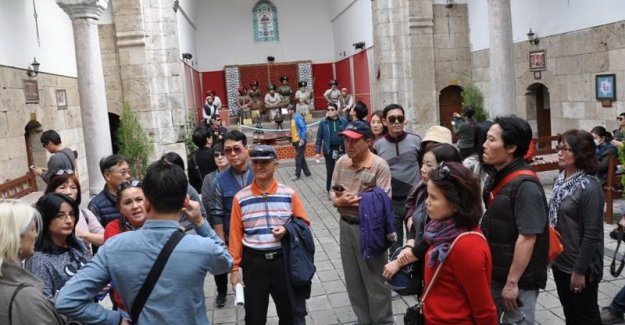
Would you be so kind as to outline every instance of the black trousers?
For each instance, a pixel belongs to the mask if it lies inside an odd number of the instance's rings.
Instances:
[[[571,292],[570,283],[571,275],[562,271],[555,267],[552,267],[554,278],[556,285],[559,298],[563,307],[567,325],[575,325],[573,324],[586,325],[601,324],[599,308],[597,301],[598,293],[598,282],[589,282],[587,277],[585,289],[578,293]]]
[[[245,325],[266,325],[268,304],[270,294],[274,301],[279,319],[279,325],[290,325],[294,324],[292,308],[289,298],[288,290],[283,258],[280,253],[272,259],[266,259],[263,255],[262,251],[254,250],[244,246],[241,266],[243,274],[245,305]]]
[[[216,284],[218,294],[227,294],[228,277],[228,273],[218,275],[214,275],[214,279]]]
[[[299,146],[299,142],[294,142],[293,144],[295,148],[296,152],[295,158],[296,168],[295,174],[296,178],[301,176],[301,172],[303,169],[303,171],[306,176],[310,176],[312,174],[311,173],[309,169],[305,158],[306,142],[301,146]]]
[[[333,172],[335,167],[336,160],[332,158],[332,154],[326,154],[324,153],[326,172],[326,191],[330,191]]]

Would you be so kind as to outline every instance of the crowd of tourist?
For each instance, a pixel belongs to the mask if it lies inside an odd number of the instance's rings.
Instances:
[[[319,123],[315,145],[315,159],[324,158],[326,171],[325,192],[339,214],[340,254],[348,298],[359,324],[393,324],[393,291],[417,296],[426,324],[535,324],[538,294],[546,285],[550,268],[567,324],[612,324],[624,320],[625,288],[607,308],[599,309],[598,287],[603,275],[603,185],[608,174],[608,163],[623,142],[621,127],[612,134],[600,126],[588,131],[574,129],[564,132],[558,140],[557,153],[559,170],[549,199],[526,154],[533,145],[529,122],[515,116],[498,116],[493,121],[474,122],[475,108],[468,107],[453,116],[453,131],[443,126],[431,126],[423,137],[405,130],[407,119],[403,106],[394,103],[370,115],[365,103],[357,102],[333,80],[324,95],[328,101],[327,114]],[[208,123],[195,129],[192,140],[199,149],[188,158],[188,179],[183,158],[171,151],[149,165],[142,180],[133,180],[126,157],[116,154],[101,159],[100,168],[106,186],[83,208],[73,153],[63,146],[58,132],[45,131],[40,142],[52,155],[48,168],[32,167],[49,185],[33,208],[17,200],[0,200],[0,295],[2,324],[62,324],[72,320],[87,324],[208,324],[203,282],[210,272],[217,286],[216,308],[225,307],[229,281],[232,290],[242,285],[246,324],[266,324],[270,296],[275,303],[280,324],[305,324],[314,268],[314,248],[310,219],[296,190],[278,181],[276,174],[280,162],[275,147],[264,145],[248,146],[246,134],[236,130],[227,131],[220,123],[219,98],[209,92],[203,113]],[[292,95],[285,76],[279,88],[271,85],[263,103],[257,102],[258,82],[239,91],[247,108],[260,104],[278,114],[288,106],[296,167],[292,182],[312,174],[304,158],[309,135],[305,119],[309,103],[302,99],[294,106],[280,97]],[[564,251],[550,258],[551,228],[559,233]],[[98,302],[109,294],[114,309],[106,309]],[[459,139],[454,146],[452,133]]]

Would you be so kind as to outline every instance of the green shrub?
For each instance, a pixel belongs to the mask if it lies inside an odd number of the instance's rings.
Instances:
[[[149,157],[153,151],[152,141],[141,126],[130,106],[129,102],[124,102],[118,134],[119,144],[119,153],[127,159],[133,178],[141,179],[145,173],[148,163]]]
[[[488,119],[489,117],[487,112],[484,107],[484,100],[483,95],[479,88],[472,83],[464,87],[462,94],[463,98],[463,107],[472,106],[475,110],[474,120],[479,123]]]

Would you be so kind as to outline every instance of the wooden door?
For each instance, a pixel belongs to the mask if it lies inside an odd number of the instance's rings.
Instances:
[[[439,111],[440,125],[448,128],[452,131],[452,126],[451,122],[453,117],[453,113],[457,113],[462,114],[462,103],[463,99],[462,94],[462,88],[458,86],[448,86],[442,90],[439,96]],[[456,141],[455,136],[453,141]]]
[[[549,136],[553,134],[551,134],[551,122],[550,109],[549,96],[548,89],[543,85],[539,85],[536,90],[536,103],[537,129],[539,137]]]

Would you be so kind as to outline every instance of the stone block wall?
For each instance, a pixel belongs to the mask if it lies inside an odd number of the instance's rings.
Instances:
[[[469,35],[468,12],[468,5],[464,4],[454,4],[452,8],[448,8],[444,5],[433,5],[434,19],[433,38],[434,36],[434,59],[436,82],[436,88],[438,92],[450,85],[458,85],[463,87],[471,81],[471,57]]]
[[[528,87],[536,83],[542,84],[548,88],[550,100],[551,128],[553,134],[562,132],[574,127],[589,130],[594,126],[601,125],[612,131],[617,125],[615,118],[618,114],[625,111],[625,21],[590,28],[541,38],[539,45],[531,45],[526,41],[514,44],[517,101],[516,106],[516,114],[527,119],[532,126],[536,126],[535,113],[530,111],[533,107],[530,96],[526,95]],[[489,53],[488,49],[472,52],[472,76],[487,99],[489,86]],[[595,100],[595,75],[600,74],[612,74],[616,74],[616,88],[617,100],[612,103],[612,107],[602,107],[602,102]],[[535,79],[533,71],[529,71],[528,52],[545,49],[546,70],[541,72],[541,79]]]
[[[88,189],[88,179],[80,111],[77,78],[41,73],[34,80],[38,81],[39,104],[26,104],[25,100],[23,80],[28,78],[24,69],[0,66],[0,121],[0,183],[23,176],[29,169],[25,136],[25,126],[33,119],[41,123],[41,131],[53,129],[60,133],[64,145],[78,152],[77,169],[82,188]],[[31,136],[31,148],[34,166],[45,167],[49,156],[39,141],[40,132]],[[68,105],[66,109],[57,109],[56,89],[62,89],[66,91]],[[42,181],[38,181],[39,190],[44,190]]]

